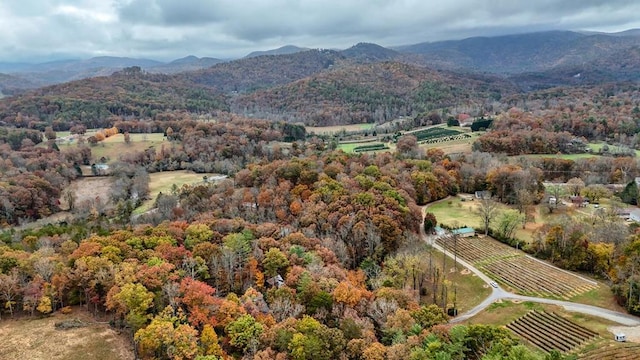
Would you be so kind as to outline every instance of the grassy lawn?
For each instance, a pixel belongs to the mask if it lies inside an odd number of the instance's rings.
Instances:
[[[574,160],[592,158],[596,157],[600,157],[602,155],[587,153],[583,153],[579,154],[539,154],[523,155],[519,155],[515,157],[534,158],[554,158],[568,160]]]
[[[365,124],[359,124],[343,125],[320,127],[313,127],[307,126],[306,129],[307,133],[314,133],[320,135],[329,135],[342,132],[343,131],[347,132],[356,131],[369,130],[374,129],[375,125],[367,123]]]
[[[479,304],[491,294],[491,288],[479,277],[458,264],[456,272],[453,259],[446,256],[445,271],[447,281],[450,281],[455,288],[456,296],[456,303],[459,313],[464,313]],[[444,254],[434,250],[433,261],[438,267],[442,266]],[[454,292],[453,286],[449,291],[450,302],[453,302]]]
[[[155,202],[157,197],[160,192],[166,193],[170,193],[174,184],[179,188],[186,184],[194,184],[203,182],[203,176],[211,177],[220,175],[218,174],[196,173],[184,170],[180,170],[178,171],[172,171],[152,173],[150,174],[150,181],[149,185],[150,191],[149,195],[150,199],[143,202],[141,206],[134,210],[134,214],[139,214],[143,213],[151,208]]]
[[[593,143],[588,143],[587,146],[595,153],[599,152],[606,144],[607,143],[601,142],[597,142]],[[640,150],[635,150],[636,154],[636,157],[640,156]],[[616,147],[614,146],[609,146],[612,147]]]
[[[471,138],[455,140],[443,142],[435,144],[421,144],[420,147],[424,149],[438,148],[442,150],[445,154],[460,153],[468,153],[472,151],[472,145],[475,141],[482,133],[474,132],[476,133],[470,133]]]
[[[134,359],[133,351],[125,335],[119,335],[106,324],[96,324],[92,318],[82,310],[78,310],[83,312],[64,315],[57,313],[49,317],[41,318],[22,318],[18,320],[10,320],[4,319],[0,324],[0,359],[61,360],[81,360],[85,359],[106,360]],[[85,327],[63,330],[58,330],[53,326],[57,322],[76,318],[90,325]]]
[[[360,146],[365,146],[370,145],[381,144],[386,145],[386,146],[391,148],[390,144],[381,142],[379,141],[371,140],[371,141],[352,143],[340,143],[336,149],[341,150],[347,153],[353,153],[355,149],[356,148]],[[391,149],[381,149],[383,150],[367,151],[363,151],[361,152],[374,153],[382,151],[391,151]]]
[[[468,201],[461,201],[461,197],[450,197],[450,198],[429,204],[426,211],[433,213],[436,217],[438,223],[453,227],[469,226],[476,228],[483,228],[481,217],[477,214],[478,200]],[[548,211],[545,204],[535,206],[532,220],[526,223],[525,229],[519,226],[515,233],[515,238],[529,242],[533,240],[535,232],[545,224],[550,223],[562,216],[567,215],[575,219],[579,219],[592,216],[595,209],[592,204],[585,208],[576,209],[571,207],[557,208],[551,215]],[[499,203],[498,206],[499,211],[503,211],[513,208],[507,205]],[[600,200],[600,207],[607,207],[608,200]]]
[[[152,133],[148,134],[130,134],[130,144],[124,143],[124,134],[116,134],[98,143],[94,146],[90,146],[93,161],[98,163],[103,156],[108,162],[106,163],[111,163],[119,159],[121,155],[128,153],[143,151],[149,148],[157,148],[164,142],[169,144],[164,138],[163,133]],[[72,148],[77,146],[77,142],[63,143],[58,145],[61,151]],[[86,133],[85,138],[89,136],[89,132]]]
[[[478,228],[482,226],[481,220],[480,216],[475,214],[475,210],[477,201],[461,201],[461,197],[451,197],[451,198],[433,203],[428,206],[427,210],[435,215],[438,223],[456,227],[467,226]]]
[[[610,289],[610,287],[603,283],[599,281],[599,287],[593,290],[584,293],[574,297],[570,299],[570,301],[580,303],[596,306],[609,309],[615,311],[626,312],[626,310],[618,305],[615,300],[613,294]]]

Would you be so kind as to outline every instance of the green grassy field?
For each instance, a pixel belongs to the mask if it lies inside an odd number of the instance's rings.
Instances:
[[[521,155],[517,155],[513,157],[536,158],[552,158],[568,160],[574,160],[592,158],[596,157],[600,157],[602,155],[586,153],[580,154],[539,154]]]
[[[150,178],[149,186],[150,190],[149,197],[150,199],[143,202],[141,206],[134,210],[134,214],[139,214],[143,213],[151,208],[155,202],[157,197],[160,192],[166,193],[170,193],[174,184],[179,188],[186,184],[191,184],[202,183],[204,176],[210,177],[215,176],[219,176],[219,174],[203,173],[196,173],[185,170],[176,171],[158,172],[149,174]]]
[[[451,282],[449,301],[453,303],[454,289],[456,293],[455,300],[459,313],[466,312],[479,304],[491,294],[491,288],[483,280],[460,265],[455,270],[453,259],[446,256],[446,267],[445,274],[446,280]],[[442,266],[444,254],[434,250],[433,262],[439,267]]]
[[[314,133],[320,135],[330,135],[342,132],[350,132],[355,131],[370,130],[374,129],[375,125],[367,123],[365,124],[339,125],[333,126],[317,127],[305,126],[307,133]]]
[[[438,223],[453,227],[460,227],[467,226],[477,228],[483,228],[481,217],[477,214],[478,200],[468,201],[464,201],[459,197],[450,197],[450,198],[429,204],[426,211],[433,213],[436,217]],[[534,232],[543,225],[545,218],[544,212],[539,205],[534,214],[534,221],[527,223],[524,229],[520,226],[516,231],[515,237],[521,240],[528,242],[532,241]],[[498,207],[499,211],[511,209],[508,205],[498,203]]]
[[[338,145],[337,149],[343,151],[347,153],[353,153],[355,149],[355,148],[363,146],[378,144],[383,144],[389,147],[390,147],[390,149],[386,149],[371,151],[364,151],[367,152],[374,152],[372,153],[383,151],[392,151],[391,148],[390,144],[380,143],[382,142],[376,141],[366,141],[368,142],[348,143],[342,143]]]
[[[125,143],[123,134],[116,134],[90,147],[93,161],[98,163],[103,156],[107,161],[108,164],[118,160],[121,155],[129,153],[143,151],[152,147],[157,149],[163,142],[169,144],[162,133],[151,133],[149,134],[130,134],[130,144]],[[76,141],[69,143],[65,142],[58,145],[61,151],[78,146]],[[86,132],[85,139],[90,136],[90,132]]]

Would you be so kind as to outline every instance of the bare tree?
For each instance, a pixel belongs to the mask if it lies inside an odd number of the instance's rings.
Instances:
[[[570,194],[576,196],[580,195],[580,194],[582,190],[585,186],[585,184],[583,180],[579,178],[572,178],[567,181],[567,183],[568,189]]]
[[[498,204],[494,201],[488,198],[482,197],[479,201],[479,205],[477,209],[477,214],[480,216],[484,226],[485,235],[488,235],[489,227],[490,224],[498,213]]]

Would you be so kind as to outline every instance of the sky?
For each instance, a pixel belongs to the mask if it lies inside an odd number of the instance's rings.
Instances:
[[[352,0],[0,0],[0,62],[33,62],[69,58],[87,58],[95,56],[124,56],[168,61],[189,55],[204,56],[226,59],[241,57],[254,50],[267,50],[290,44],[312,48],[346,48],[360,42],[373,42],[387,47],[423,42],[550,30],[584,30],[613,32],[640,27],[640,0]]]

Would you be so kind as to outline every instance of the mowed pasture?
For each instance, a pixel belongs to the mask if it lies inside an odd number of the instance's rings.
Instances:
[[[144,201],[141,206],[136,209],[134,213],[139,214],[151,209],[156,200],[159,193],[171,193],[174,186],[178,189],[185,185],[191,185],[200,183],[204,183],[204,179],[205,175],[209,179],[220,175],[219,174],[205,173],[197,173],[186,170],[179,170],[175,171],[170,171],[153,173],[149,174],[150,179],[149,186],[149,199]]]
[[[462,237],[455,240],[451,237],[442,237],[437,238],[437,243],[464,260],[469,262],[508,288],[515,292],[526,295],[564,299],[567,300],[598,288],[597,283],[566,271],[561,270],[544,262],[532,258],[519,251],[488,237]]]
[[[564,353],[568,353],[590,341],[596,338],[598,334],[563,317],[551,312],[539,311],[531,311],[524,316],[506,325],[506,327],[533,345],[546,352],[553,350],[557,350]]]
[[[82,310],[74,310],[74,313],[67,315],[57,313],[51,316],[42,318],[23,318],[15,320],[4,319],[0,324],[0,359],[57,360],[82,360],[86,359],[99,360],[126,360],[135,358],[132,348],[126,336],[120,335],[105,323],[95,323],[95,319]],[[83,327],[64,330],[59,330],[54,327],[56,322],[72,320],[77,318],[88,325]]]
[[[423,143],[419,146],[424,149],[428,149],[437,148],[441,150],[446,154],[468,153],[472,152],[472,148],[473,142],[482,134],[477,132],[472,133],[465,133],[469,137],[446,140],[435,143]]]
[[[475,228],[483,228],[482,220],[478,212],[479,202],[475,199],[471,201],[467,200],[464,201],[459,195],[455,197],[451,197],[432,203],[428,205],[426,211],[433,213],[437,217],[438,223],[453,227],[467,226]],[[534,232],[544,225],[545,221],[549,215],[545,215],[541,204],[536,208],[531,221],[527,222],[524,228],[518,227],[515,232],[515,238],[528,242],[532,241]],[[501,212],[512,208],[505,204],[497,203],[498,211]],[[473,198],[469,193],[468,195]]]
[[[308,134],[327,135],[332,135],[342,133],[355,132],[368,130],[372,130],[375,128],[375,124],[365,123],[367,124],[358,124],[342,125],[330,126],[318,127],[306,126],[305,129]]]
[[[109,163],[119,160],[121,156],[125,154],[143,151],[152,148],[157,149],[162,143],[170,144],[164,137],[163,133],[132,134],[130,135],[130,143],[125,143],[123,134],[118,134],[111,136],[92,146],[85,142],[90,146],[93,162],[101,162],[102,157]],[[58,145],[61,151],[71,148],[78,147],[77,139],[70,142],[64,141]],[[85,136],[85,141],[92,133],[88,132]]]

